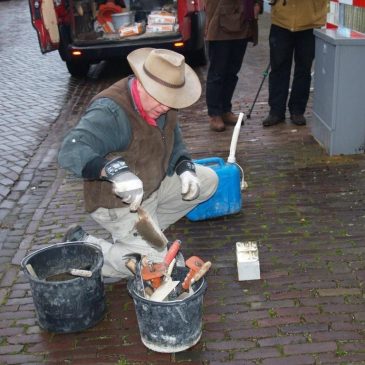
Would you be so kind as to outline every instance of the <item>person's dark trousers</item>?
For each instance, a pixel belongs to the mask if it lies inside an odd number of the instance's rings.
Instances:
[[[275,25],[271,25],[269,38],[270,50],[270,58],[271,70],[269,76],[269,98],[270,114],[280,117],[285,117],[286,105],[288,96],[292,63],[294,57],[294,70],[292,86],[288,106],[290,113],[300,115],[304,114],[307,104],[309,96],[311,80],[311,69],[314,57],[315,49],[315,40],[312,29],[297,32],[293,32]]]
[[[209,116],[219,116],[226,112],[230,112],[232,107],[231,101],[238,79],[237,75],[240,70],[246,49],[247,45],[247,39],[240,39],[239,40],[209,41],[208,43],[209,65],[207,77],[206,90],[206,100]]]

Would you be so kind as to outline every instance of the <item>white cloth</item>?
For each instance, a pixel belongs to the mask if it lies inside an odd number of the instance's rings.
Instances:
[[[121,208],[111,209],[99,208],[91,214],[92,218],[104,228],[111,233],[114,243],[89,235],[86,241],[95,244],[102,249],[104,260],[102,271],[103,276],[118,277],[126,277],[131,275],[130,271],[125,267],[125,262],[122,258],[125,254],[132,253],[139,253],[147,256],[151,259],[157,262],[162,261],[167,249],[159,251],[151,246],[145,241],[140,236],[135,229],[135,224],[138,219],[138,214],[131,212],[127,206],[126,208]],[[183,200],[181,193],[182,189],[180,177],[176,174],[170,177],[165,177],[158,190],[151,195],[147,200],[143,201],[141,206],[146,210],[163,231],[184,216],[198,204],[206,200],[212,196],[216,190],[218,183],[218,178],[215,172],[211,168],[200,165],[196,165],[196,173],[200,183],[200,194],[196,199],[191,201]]]

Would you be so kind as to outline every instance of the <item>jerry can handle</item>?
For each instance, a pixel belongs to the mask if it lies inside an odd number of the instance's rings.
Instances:
[[[208,157],[210,158],[205,158],[201,159],[193,160],[194,163],[198,163],[199,164],[208,166],[211,165],[217,165],[224,166],[225,164],[225,162],[223,158],[217,157]]]

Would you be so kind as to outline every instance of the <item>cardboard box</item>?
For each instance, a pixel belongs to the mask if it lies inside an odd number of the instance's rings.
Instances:
[[[176,22],[176,16],[173,15],[173,14],[166,12],[150,12],[152,13],[148,15],[148,24],[175,24]]]
[[[148,24],[146,27],[146,33],[161,32],[170,32],[175,30],[175,26],[172,24],[152,24],[154,25]]]
[[[120,37],[126,37],[143,33],[143,28],[142,23],[136,23],[133,25],[120,27],[119,29],[119,33]]]

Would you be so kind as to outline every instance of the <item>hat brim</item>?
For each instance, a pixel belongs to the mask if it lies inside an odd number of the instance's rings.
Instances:
[[[202,90],[200,81],[193,69],[185,63],[185,83],[183,86],[176,89],[165,86],[150,78],[145,72],[143,68],[144,62],[148,55],[154,48],[140,48],[130,53],[127,57],[128,62],[134,73],[145,89],[150,95],[162,104],[172,108],[179,109],[187,107],[195,103],[200,97]]]

